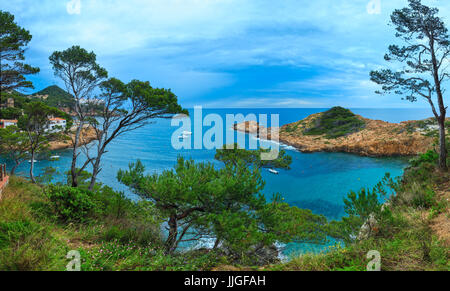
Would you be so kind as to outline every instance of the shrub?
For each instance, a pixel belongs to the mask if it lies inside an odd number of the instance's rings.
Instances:
[[[434,150],[429,150],[428,152],[410,160],[410,165],[413,167],[418,167],[423,164],[425,163],[429,163],[436,164],[438,160],[439,156]]]
[[[306,135],[319,135],[326,134],[326,138],[335,138],[347,135],[352,133],[357,132],[364,128],[365,122],[359,118],[349,110],[341,107],[333,107],[333,108],[325,112],[319,117],[314,120],[314,125],[303,132]]]
[[[73,188],[68,186],[60,186],[50,185],[46,190],[46,194],[51,203],[53,210],[60,219],[66,222],[78,222],[83,223],[85,222],[97,214],[96,209],[97,204],[91,192],[77,188]]]
[[[93,194],[96,201],[98,205],[98,211],[101,211],[102,216],[110,217],[116,219],[120,219],[125,217],[129,212],[133,212],[133,207],[135,203],[129,199],[125,197],[124,192],[117,192],[108,186],[104,186]]]
[[[420,208],[425,208],[427,209],[432,207],[436,202],[435,197],[435,193],[433,189],[420,189],[419,191],[415,192],[413,197],[412,204],[414,206]]]

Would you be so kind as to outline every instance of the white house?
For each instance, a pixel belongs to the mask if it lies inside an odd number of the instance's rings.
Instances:
[[[61,118],[49,118],[49,120],[50,122],[46,131],[55,132],[64,131],[66,128],[66,120]]]
[[[12,120],[0,119],[0,128],[5,128],[9,126],[13,126],[13,125],[17,126],[18,121],[16,120]]]

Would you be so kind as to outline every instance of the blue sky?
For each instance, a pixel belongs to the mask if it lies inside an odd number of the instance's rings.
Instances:
[[[388,45],[394,41],[393,28],[388,26],[389,16],[393,9],[405,7],[407,0],[286,0],[278,1],[254,0],[42,0],[10,0],[1,2],[0,9],[14,13],[17,22],[32,33],[33,39],[27,52],[27,62],[41,68],[41,73],[32,79],[37,90],[61,82],[54,77],[47,58],[54,50],[62,50],[76,44],[97,53],[99,63],[109,71],[110,75],[126,81],[133,79],[149,80],[154,87],[172,88],[179,98],[181,104],[186,107],[201,105],[205,107],[310,107],[321,108],[339,105],[348,107],[387,108],[427,107],[426,103],[411,104],[394,95],[380,96],[373,93],[378,87],[369,81],[369,72],[384,65],[383,57]],[[439,7],[444,18],[450,19],[450,3],[442,4],[447,1],[430,0],[423,3]]]

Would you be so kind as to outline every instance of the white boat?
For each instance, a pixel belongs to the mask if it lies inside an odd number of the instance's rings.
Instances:
[[[269,172],[273,174],[279,174],[279,172],[273,169],[268,169]]]
[[[39,162],[36,160],[34,160],[34,163]],[[27,161],[30,163],[33,161],[31,160]]]
[[[190,137],[191,136],[187,135],[183,134],[184,135],[181,135],[177,138],[180,139],[186,139]]]
[[[57,160],[61,157],[57,155],[53,156],[51,156],[50,159],[53,160]]]

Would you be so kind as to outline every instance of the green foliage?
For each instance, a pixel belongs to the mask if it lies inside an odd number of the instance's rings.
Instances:
[[[32,96],[34,96],[38,95],[43,96],[47,95],[49,96],[45,99],[40,99],[47,105],[53,107],[61,108],[63,107],[73,109],[74,107],[75,101],[73,96],[62,89],[58,86],[57,85],[53,85],[46,88],[33,94]]]
[[[368,223],[368,228],[369,235],[388,233],[387,228],[396,224],[395,220],[388,206],[383,207],[383,202],[399,189],[399,183],[391,178],[388,172],[383,179],[372,189],[362,189],[357,192],[351,191],[344,200],[344,208],[347,216],[338,221],[332,221],[329,225],[329,232],[332,237],[342,240],[346,243],[352,243],[356,241],[364,223]],[[381,225],[387,226],[382,230]],[[378,225],[373,225],[375,223]]]
[[[418,167],[422,164],[424,163],[428,163],[437,164],[437,162],[439,158],[439,154],[437,153],[433,150],[430,150],[424,154],[422,154],[417,157],[410,160],[410,165],[413,167]]]
[[[15,126],[10,126],[0,130],[0,154],[5,156],[15,162],[15,166],[11,169],[11,174],[14,174],[17,167],[29,157],[28,150],[29,152],[30,144],[29,139],[26,133],[21,131]]]
[[[63,51],[55,51],[49,58],[51,64],[56,76],[60,77],[70,87],[76,91],[73,94],[75,98],[82,98],[84,95],[78,95],[84,91],[85,93],[89,92],[94,88],[90,87],[107,77],[107,71],[96,63],[97,59],[94,52],[89,52],[79,46],[73,46]]]
[[[359,118],[349,110],[341,107],[333,107],[333,108],[325,112],[319,117],[314,120],[314,124],[308,128],[303,131],[303,134],[308,135],[321,135],[325,134],[327,138],[336,138],[347,135],[352,133],[357,132],[364,128],[365,122]]]
[[[363,221],[367,220],[371,214],[376,214],[380,213],[381,209],[381,204],[379,200],[378,194],[376,191],[372,191],[364,189],[362,189],[356,193],[351,191],[344,200],[344,208],[347,215],[353,216],[357,216]]]
[[[309,211],[303,210],[281,203],[281,198],[276,197],[272,204],[267,204],[266,200],[261,193],[264,185],[257,167],[249,167],[250,160],[234,160],[221,169],[217,169],[210,163],[196,163],[179,158],[178,163],[173,171],[166,171],[159,175],[144,175],[145,169],[141,162],[131,164],[128,171],[119,171],[118,176],[119,181],[131,187],[138,195],[155,203],[155,206],[167,220],[169,227],[169,233],[166,243],[166,252],[173,253],[181,242],[188,240],[197,240],[204,237],[216,237],[216,245],[221,245],[238,257],[256,245],[270,246],[277,241],[324,241],[324,218],[313,214]],[[241,152],[240,156],[252,157],[251,153]]]
[[[74,222],[83,223],[88,221],[97,214],[97,204],[91,192],[81,189],[64,186],[60,186],[50,185],[46,190],[46,194],[51,204],[53,210],[62,221],[67,222]]]
[[[14,108],[9,108],[1,109],[0,112],[0,119],[4,119],[15,120],[19,118],[22,114],[22,110],[19,108],[18,108],[12,107]],[[0,102],[1,104],[1,100]]]
[[[33,37],[27,30],[21,27],[14,21],[15,17],[8,12],[0,10],[0,45],[1,49],[0,54],[0,69],[1,73],[0,84],[0,91],[4,91],[23,88],[34,88],[31,82],[26,80],[25,76],[35,74],[39,72],[39,68],[33,67],[23,62],[25,58],[24,54],[26,49],[26,47]]]
[[[227,145],[222,149],[217,149],[215,156],[215,159],[222,162],[227,165],[227,164],[231,164],[236,165],[240,162],[245,164],[250,167],[263,168],[275,168],[290,169],[290,165],[292,162],[292,157],[288,155],[285,150],[282,150],[277,153],[278,155],[272,159],[262,159],[263,154],[267,155],[270,153],[270,149],[266,149],[250,150],[241,149],[238,144],[233,144],[231,145]]]
[[[88,187],[89,181],[89,180],[92,176],[92,174],[91,173],[87,171],[81,170],[78,168],[75,170],[79,173],[78,178],[78,187],[86,189]],[[71,175],[71,171],[70,170],[66,172],[67,181],[67,185],[71,185],[72,179]]]
[[[182,108],[178,103],[177,97],[170,89],[158,88],[153,88],[148,81],[133,80],[126,85],[126,90],[125,97],[130,100],[134,104],[138,104],[138,107],[142,110],[144,114],[153,115],[153,117],[167,117],[174,114],[188,114],[188,111]],[[117,83],[115,80],[109,81]]]

